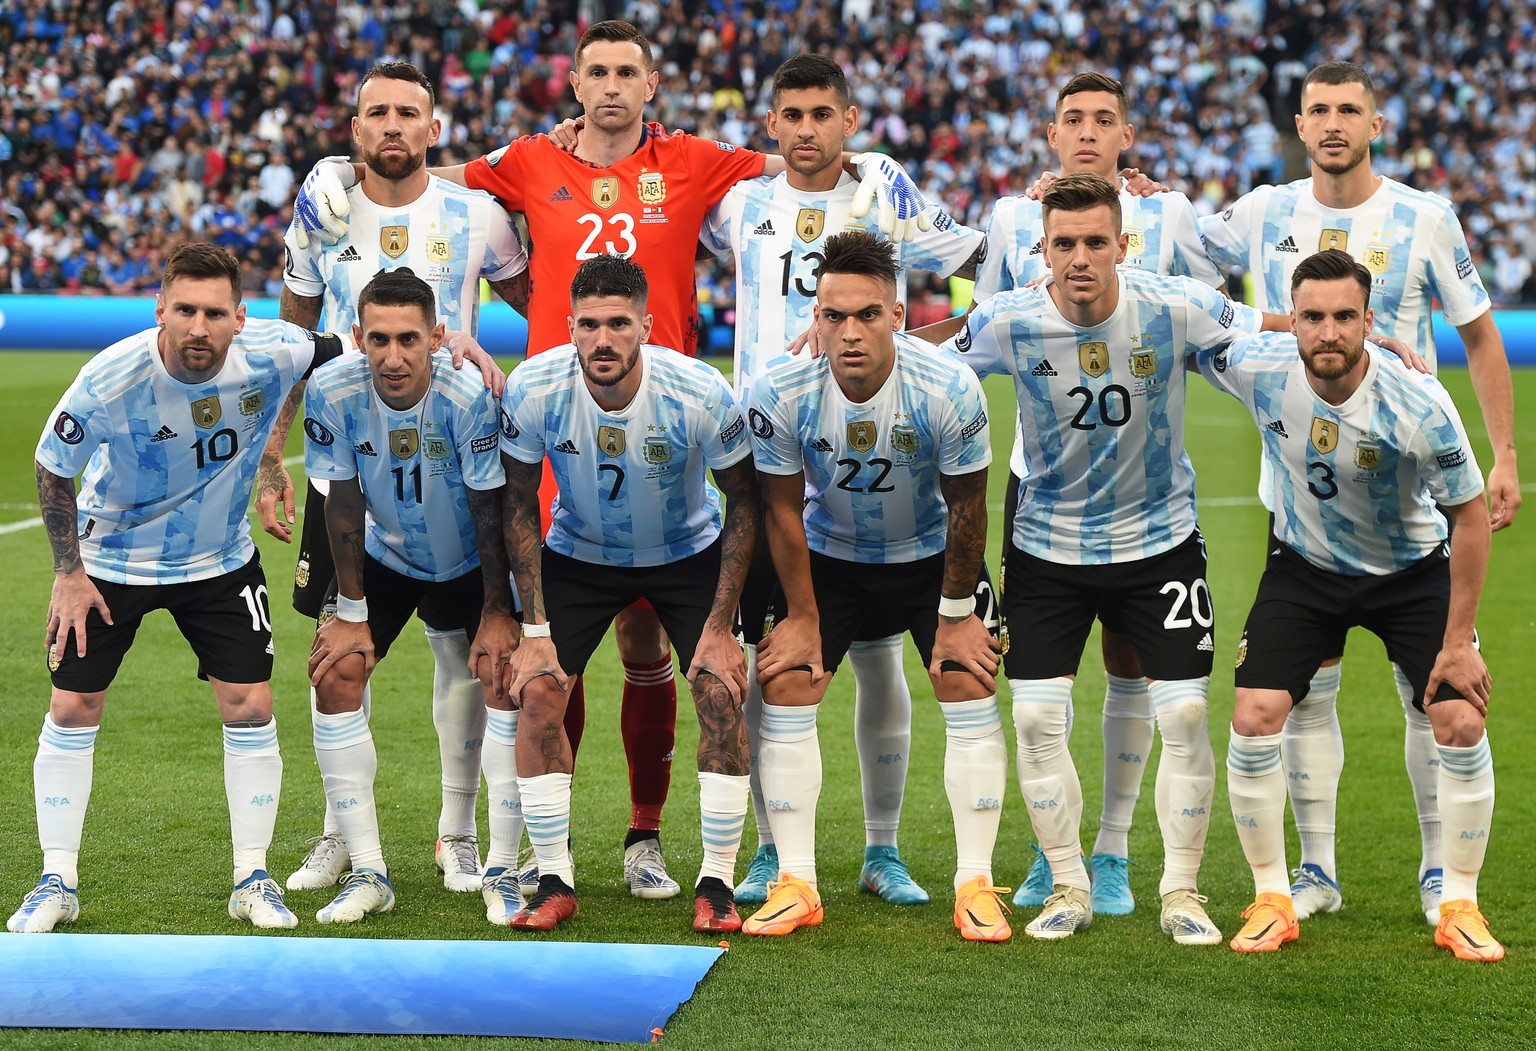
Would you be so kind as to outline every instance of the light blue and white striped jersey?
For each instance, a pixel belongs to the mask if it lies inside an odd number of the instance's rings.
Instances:
[[[539,463],[547,454],[559,489],[545,542],[555,552],[590,563],[630,567],[666,565],[699,553],[713,544],[723,528],[719,495],[705,477],[705,467],[718,471],[741,462],[752,454],[744,417],[730,386],[713,366],[662,347],[642,345],[639,365],[643,373],[638,393],[627,407],[612,413],[599,408],[588,391],[574,346],[569,344],[539,354],[519,365],[508,378],[502,397],[501,446],[504,453],[525,464]]]
[[[336,245],[326,245],[313,236],[306,250],[296,248],[292,223],[285,236],[286,256],[285,285],[298,296],[324,297],[322,327],[348,341],[356,318],[356,297],[376,272],[406,266],[431,286],[437,301],[437,318],[450,331],[477,332],[480,278],[497,281],[515,276],[527,268],[527,255],[504,208],[487,194],[429,175],[428,188],[410,205],[386,208],[370,200],[359,185],[347,190],[350,205],[349,230]]]
[[[1446,521],[1436,505],[1457,506],[1480,495],[1485,487],[1461,421],[1448,393],[1435,378],[1410,370],[1395,355],[1367,346],[1368,368],[1361,386],[1342,404],[1334,407],[1314,394],[1292,334],[1266,333],[1234,342],[1223,354],[1201,360],[1201,370],[1214,385],[1243,401],[1260,428],[1277,537],[1318,568],[1347,576],[1378,575],[1401,571],[1431,554],[1448,536]]]
[[[1288,313],[1291,308],[1290,285],[1295,266],[1308,256],[1331,247],[1345,251],[1366,266],[1373,275],[1370,302],[1374,315],[1373,332],[1403,340],[1436,367],[1431,314],[1438,297],[1446,321],[1456,327],[1477,319],[1491,308],[1490,300],[1472,261],[1467,241],[1451,204],[1443,198],[1383,177],[1376,192],[1365,202],[1352,209],[1327,209],[1315,197],[1311,178],[1282,185],[1257,187],[1224,212],[1200,220],[1211,261],[1225,267],[1243,266],[1252,273],[1256,307],[1270,313]]]
[[[307,373],[317,353],[314,333],[283,321],[249,319],[233,341],[222,369],[206,383],[185,384],[169,375],[158,347],[158,328],[135,334],[102,351],[86,364],[55,409],[36,449],[37,463],[62,478],[84,472],[77,500],[81,556],[89,575],[119,584],[158,585],[209,579],[239,569],[256,553],[246,517],[259,460],[280,408],[295,382]]]
[[[358,478],[368,511],[365,544],[367,553],[391,570],[414,579],[444,582],[462,576],[480,565],[466,488],[490,491],[505,482],[500,460],[496,401],[476,369],[455,370],[446,351],[432,355],[430,388],[419,403],[405,411],[391,408],[377,394],[366,357],[352,353],[315,371],[307,387],[305,430],[306,475],[330,482]]]
[[[737,313],[734,381],[737,392],[747,392],[765,364],[783,355],[788,342],[802,334],[811,324],[823,244],[828,237],[848,229],[862,230],[881,238],[873,208],[864,219],[852,220],[847,214],[859,182],[844,172],[835,188],[825,192],[802,191],[790,186],[784,174],[738,182],[711,212],[699,235],[703,244],[718,255],[734,253],[736,260]],[[898,242],[899,262],[904,268],[926,270],[947,277],[967,262],[984,240],[981,233],[957,223],[948,213],[935,207],[929,212],[934,224],[911,242]],[[906,302],[906,282],[898,281],[899,301]]]
[[[1091,328],[1078,328],[1065,320],[1049,294],[1050,286],[1001,292],[976,307],[959,335],[946,344],[980,374],[1005,373],[1014,376],[1025,452],[1018,514],[1012,526],[1013,543],[1026,553],[1061,564],[1097,565],[1139,560],[1168,551],[1186,539],[1195,528],[1194,473],[1184,446],[1186,366],[1190,358],[1211,357],[1238,336],[1259,331],[1263,316],[1192,279],[1123,269],[1118,272],[1119,303],[1108,321]]]
[[[753,384],[750,417],[756,468],[769,475],[805,474],[807,495],[804,517],[808,548],[819,553],[848,561],[875,564],[911,562],[944,553],[949,513],[941,492],[940,475],[966,475],[989,466],[991,455],[986,401],[977,377],[954,356],[916,338],[898,332],[895,367],[887,381],[873,397],[862,403],[851,402],[839,387],[826,358],[785,358],[768,367]]]

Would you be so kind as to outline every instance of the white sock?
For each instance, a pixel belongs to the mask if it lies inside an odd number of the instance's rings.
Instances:
[[[880,640],[854,643],[847,652],[856,680],[854,726],[861,780],[867,846],[896,846],[910,750],[912,701],[903,666],[903,636],[897,635]]]
[[[992,884],[992,858],[1001,818],[1001,803],[1006,784],[1006,744],[995,694],[980,699],[940,704],[946,727],[945,784],[954,822],[957,860],[954,882],[955,890],[981,875]]]
[[[698,879],[716,877],[734,890],[734,873],[748,804],[749,777],[700,771],[698,775],[699,784],[703,857]]]
[[[369,869],[385,873],[373,786],[377,771],[377,754],[366,715],[360,710],[336,714],[312,713],[314,742],[317,762],[321,771],[329,809],[335,814],[339,830],[348,846],[353,870]]]
[[[515,744],[520,712],[487,709],[487,724],[482,759],[487,791],[489,845],[487,849],[485,868],[517,868],[519,849],[523,831],[524,819],[516,767]]]
[[[573,862],[569,849],[569,831],[571,808],[571,773],[547,773],[530,777],[519,777],[518,782],[527,834],[536,856],[540,875],[557,875],[574,890]]]
[[[1465,899],[1477,902],[1477,880],[1486,854],[1495,800],[1494,770],[1486,732],[1477,745],[1465,748],[1439,745],[1439,811],[1449,835],[1445,838],[1442,902]]]
[[[266,852],[273,838],[281,790],[283,764],[279,751],[275,716],[262,725],[254,727],[223,726],[224,769],[226,794],[230,815],[233,850],[233,879],[237,885],[257,870],[266,870]]]
[[[813,884],[816,880],[815,851],[815,830],[816,810],[822,783],[822,765],[816,721],[819,704],[803,706],[778,706],[765,703],[762,707],[760,765],[763,791],[778,852],[781,874],[788,873]]]
[[[324,836],[346,841],[335,813],[328,802],[324,808],[323,829]],[[361,709],[365,718],[371,722],[371,682],[364,684],[362,695],[362,705]],[[313,687],[310,687],[310,704],[312,713],[316,708],[316,693]]]
[[[1162,748],[1155,788],[1156,808],[1164,843],[1164,870],[1160,883],[1160,896],[1181,889],[1195,890],[1209,827],[1214,794],[1215,764],[1208,731],[1208,676],[1195,679],[1154,681],[1148,686],[1162,740]]]
[[[432,711],[440,752],[442,799],[437,835],[477,835],[475,813],[481,775],[482,754],[486,723],[486,712],[481,685],[468,671],[469,640],[463,631],[435,632],[428,629],[427,638],[435,660]]]
[[[1335,851],[1337,800],[1345,756],[1344,743],[1337,713],[1337,701],[1341,677],[1341,665],[1318,668],[1310,682],[1307,696],[1289,713],[1282,732],[1282,762],[1300,844],[1301,864],[1315,864],[1332,879],[1337,875]]]
[[[1146,678],[1125,678],[1106,674],[1107,683],[1103,712],[1102,732],[1104,751],[1103,803],[1099,829],[1092,853],[1129,857],[1128,836],[1144,772],[1149,762],[1154,734],[1152,707]]]
[[[757,646],[745,645],[745,652],[749,687],[743,706],[743,715],[749,739],[750,760],[749,765],[750,796],[759,847],[771,846],[775,843],[763,795],[760,770],[761,726],[763,702],[761,688],[757,681]]]
[[[1254,875],[1256,894],[1275,893],[1291,897],[1284,841],[1285,777],[1281,763],[1281,733],[1245,738],[1233,729],[1230,734],[1227,758],[1227,775],[1230,803],[1240,843]]]
[[[99,727],[60,727],[46,714],[34,764],[35,806],[39,839],[43,857],[43,872],[57,874],[69,888],[78,888],[78,860],[84,820],[92,787],[94,747]]]
[[[1428,716],[1414,706],[1414,692],[1402,670],[1394,664],[1393,670],[1399,696],[1404,708],[1405,724],[1404,758],[1413,793],[1421,834],[1421,859],[1420,874],[1444,866],[1442,859],[1442,818],[1438,801],[1440,770],[1440,754]]]
[[[1055,885],[1089,890],[1089,880],[1081,854],[1080,827],[1083,804],[1080,780],[1067,747],[1072,680],[1065,677],[1033,680],[1010,679],[1016,735],[1018,778],[1036,839],[1050,864]]]

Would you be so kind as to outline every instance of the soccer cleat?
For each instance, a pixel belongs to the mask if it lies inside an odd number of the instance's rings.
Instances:
[[[530,897],[537,893],[539,878],[539,871],[537,857],[532,847],[528,846],[519,855],[519,865],[516,871],[516,876],[520,891],[526,897]]]
[[[1171,935],[1175,943],[1187,945],[1216,945],[1222,941],[1222,935],[1203,907],[1208,898],[1190,889],[1178,889],[1162,896],[1161,927],[1164,932]]]
[[[1421,905],[1428,922],[1433,926],[1438,926],[1440,918],[1440,908],[1442,899],[1443,879],[1443,870],[1438,868],[1427,870],[1421,877],[1420,883]]]
[[[486,918],[490,923],[500,926],[509,926],[514,915],[524,908],[525,902],[518,881],[518,872],[499,866],[487,870],[482,878],[482,895],[486,905]]]
[[[736,909],[732,891],[721,879],[714,877],[707,877],[700,880],[696,886],[695,909],[692,929],[697,932],[734,932],[742,929],[742,920]]]
[[[1459,899],[1441,904],[1439,921],[1435,934],[1435,945],[1450,949],[1458,959],[1476,962],[1497,962],[1505,957],[1505,949],[1490,933],[1485,919],[1478,909],[1476,903],[1468,899]]]
[[[737,885],[734,896],[737,902],[743,904],[759,904],[767,901],[768,885],[777,880],[779,875],[779,864],[776,846],[772,843],[759,846],[751,862],[745,881]]]
[[[25,897],[19,908],[8,920],[7,929],[14,933],[36,933],[52,931],[59,923],[73,923],[80,913],[77,892],[66,886],[58,874],[44,873],[37,884]]]
[[[340,878],[350,867],[350,856],[345,842],[339,834],[325,834],[307,841],[313,845],[301,864],[286,880],[287,890],[311,890],[334,886]]]
[[[443,874],[444,887],[455,892],[470,892],[482,889],[483,871],[479,855],[477,838],[473,835],[449,835],[438,838],[435,849],[435,864],[438,871]]]
[[[1046,940],[1066,938],[1079,931],[1087,928],[1092,923],[1093,913],[1089,891],[1065,885],[1057,888],[1045,902],[1044,911],[1026,926],[1026,932],[1033,937]]]
[[[1111,854],[1093,854],[1090,859],[1091,890],[1090,896],[1093,912],[1097,914],[1119,916],[1132,914],[1135,902],[1128,880],[1129,859]]]
[[[985,877],[979,876],[964,884],[957,890],[954,917],[955,926],[966,940],[984,942],[1002,942],[1011,938],[1012,929],[1004,913],[1012,910],[998,896],[1011,893],[1011,888],[995,887]]]
[[[1306,862],[1298,869],[1292,871],[1293,881],[1290,891],[1296,919],[1300,920],[1323,913],[1337,913],[1343,904],[1340,885],[1322,870],[1320,866]]]
[[[228,910],[230,917],[237,920],[249,920],[256,928],[271,929],[291,929],[298,926],[298,918],[284,903],[282,891],[266,871],[258,869],[235,887],[229,899]]]
[[[786,935],[801,927],[818,926],[823,922],[824,914],[819,893],[814,885],[781,871],[779,879],[769,884],[769,893],[764,907],[744,922],[741,929],[745,934],[775,936]]]
[[[548,874],[540,876],[536,892],[523,908],[510,918],[508,926],[516,929],[545,931],[552,930],[565,921],[573,918],[578,914],[579,906],[573,890],[558,875]]]
[[[317,922],[326,924],[359,922],[369,914],[388,912],[395,904],[395,896],[387,874],[368,869],[360,869],[347,874],[340,879],[341,890],[331,903],[319,910],[316,915]]]
[[[1241,914],[1246,923],[1230,942],[1230,947],[1236,952],[1270,952],[1278,950],[1283,943],[1297,940],[1299,936],[1299,924],[1296,910],[1291,900],[1283,894],[1272,892],[1258,894],[1253,903]]]
[[[658,838],[649,838],[635,842],[624,849],[624,879],[634,897],[650,900],[671,899],[679,894],[681,886],[666,873],[665,864]]]
[[[1038,908],[1044,906],[1045,902],[1054,892],[1053,875],[1048,861],[1039,847],[1034,845],[1035,856],[1023,885],[1018,889],[1013,898],[1013,906],[1021,908]]]
[[[929,903],[930,898],[927,892],[913,880],[904,861],[900,857],[896,847],[888,846],[867,846],[861,875],[860,888],[864,892],[876,894],[885,902],[897,905],[916,905]]]

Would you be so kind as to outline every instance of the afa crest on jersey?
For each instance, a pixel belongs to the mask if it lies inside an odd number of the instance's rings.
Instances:
[[[1367,249],[1364,261],[1366,266],[1373,274],[1380,275],[1386,273],[1391,263],[1391,250],[1389,246],[1382,244],[1370,244]]]
[[[1338,426],[1335,422],[1314,416],[1310,432],[1310,440],[1313,447],[1319,454],[1327,454],[1334,450],[1338,444],[1339,432]]]
[[[389,444],[392,455],[398,459],[409,459],[415,456],[419,447],[419,435],[415,427],[391,430],[389,436]]]
[[[1373,471],[1379,468],[1383,461],[1383,451],[1380,442],[1366,440],[1357,444],[1354,456],[1354,464],[1363,471]]]
[[[1129,228],[1124,231],[1127,237],[1127,254],[1140,256],[1145,250],[1146,246],[1145,235],[1140,229]]]
[[[866,453],[875,447],[878,436],[878,429],[875,421],[858,421],[847,424],[847,439],[850,446],[855,452]]]
[[[1107,343],[1100,341],[1092,341],[1079,344],[1079,356],[1081,370],[1092,378],[1097,378],[1103,375],[1109,367],[1109,359]]]
[[[427,240],[426,251],[428,259],[435,263],[441,264],[446,263],[451,259],[452,249],[449,240],[444,237],[432,237]]]
[[[652,437],[646,439],[643,451],[643,457],[646,463],[654,465],[663,465],[669,463],[672,458],[672,446],[663,438]]]
[[[1155,351],[1133,352],[1130,361],[1132,374],[1140,378],[1144,378],[1154,375],[1157,371],[1157,355]]]
[[[205,429],[211,428],[218,424],[222,416],[222,408],[219,400],[215,395],[192,402],[190,407],[193,420],[196,426]]]
[[[429,435],[426,439],[425,446],[426,457],[430,460],[441,461],[450,459],[452,455],[450,446],[445,437]]]
[[[656,172],[642,172],[638,179],[637,190],[641,203],[648,205],[660,205],[666,200],[667,188],[664,173]]]

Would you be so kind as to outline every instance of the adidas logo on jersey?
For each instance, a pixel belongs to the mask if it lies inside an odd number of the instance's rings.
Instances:
[[[817,452],[826,453],[830,453],[834,451],[830,442],[824,438],[817,438],[812,444],[812,449]]]
[[[1267,429],[1283,438],[1288,438],[1289,436],[1285,429],[1281,420],[1277,419],[1272,421],[1267,425]]]
[[[360,455],[369,456],[378,456],[372,445],[370,440],[354,446],[355,452]]]
[[[753,236],[773,236],[775,232],[771,219],[767,219],[756,227],[753,232]]]
[[[1058,372],[1052,367],[1048,360],[1042,360],[1032,371],[1031,375],[1035,377],[1054,377],[1058,376]]]
[[[1031,248],[1028,255],[1032,256],[1043,255],[1043,238],[1041,241],[1037,241]]]
[[[350,245],[338,255],[336,259],[338,263],[362,261],[362,257],[354,245]]]
[[[1208,631],[1203,637],[1197,646],[1197,650],[1203,652],[1214,652],[1214,645],[1212,636]]]
[[[1280,252],[1295,253],[1299,253],[1299,249],[1296,244],[1293,237],[1288,236],[1276,246],[1276,251]]]
[[[569,202],[574,200],[573,196],[569,191],[566,186],[562,185],[547,199],[551,202]]]
[[[178,437],[177,432],[173,431],[168,425],[163,425],[155,435],[150,439],[151,443],[161,442]]]
[[[579,451],[576,446],[573,440],[568,439],[560,442],[554,447],[554,451],[566,454],[575,455],[579,455]]]

